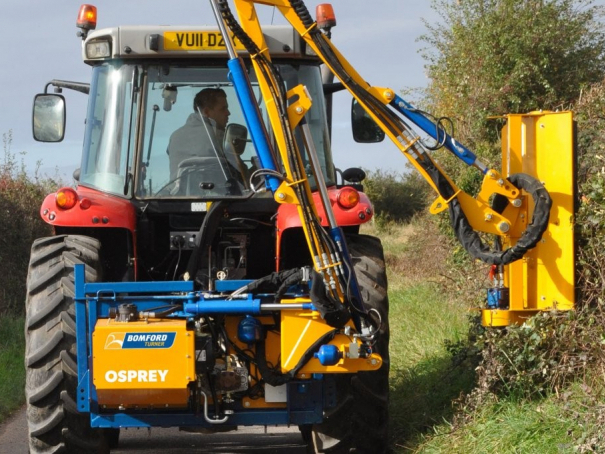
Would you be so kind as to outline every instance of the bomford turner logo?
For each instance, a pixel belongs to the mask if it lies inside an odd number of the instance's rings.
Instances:
[[[176,336],[176,332],[135,333],[114,332],[109,334],[106,339],[105,349],[119,350],[120,349],[142,349],[157,348],[162,349],[171,348],[174,342]]]

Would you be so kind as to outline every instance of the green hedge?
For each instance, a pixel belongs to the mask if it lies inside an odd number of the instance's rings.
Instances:
[[[410,173],[403,174],[392,171],[378,170],[369,173],[364,183],[364,190],[369,197],[373,204],[377,222],[405,222],[410,220],[416,213],[425,209],[428,204],[428,195],[430,191],[430,187],[415,170]]]
[[[27,273],[31,244],[36,238],[49,235],[51,231],[48,225],[43,222],[39,214],[41,204],[46,194],[56,188],[58,182],[46,177],[40,178],[35,170],[33,177],[27,172],[23,163],[18,162],[11,150],[12,138],[12,132],[3,133],[4,159],[0,166],[0,314],[22,315],[24,311],[25,294]]]

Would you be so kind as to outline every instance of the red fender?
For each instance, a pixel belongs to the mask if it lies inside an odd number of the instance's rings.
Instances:
[[[338,203],[338,196],[345,187],[341,188],[332,187],[327,189],[330,202],[336,221],[339,226],[354,226],[363,224],[371,220],[374,213],[372,205],[366,194],[359,192],[359,201],[353,208],[345,208]],[[277,214],[276,261],[277,259],[276,268],[280,270],[279,261],[281,246],[281,239],[284,231],[290,228],[302,226],[296,205],[292,204],[281,204],[278,208]],[[328,227],[328,223],[324,208],[321,202],[319,193],[314,192],[313,197],[315,204],[322,226]]]
[[[43,202],[40,211],[41,218],[50,225],[66,227],[111,227],[126,228],[134,234],[136,222],[135,211],[129,200],[106,194],[93,189],[81,186],[76,189],[78,200],[74,207],[67,209],[60,208],[56,203],[55,194],[48,195]]]
[[[72,208],[65,209],[58,206],[56,200],[56,193],[50,194],[45,198],[40,209],[40,215],[45,222],[55,227],[122,228],[131,231],[134,257],[137,257],[136,244],[136,220],[135,209],[130,200],[111,195],[80,185],[76,190],[78,200]],[[135,276],[137,271],[135,265]]]

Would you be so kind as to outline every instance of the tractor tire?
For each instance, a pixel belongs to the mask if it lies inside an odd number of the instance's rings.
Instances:
[[[109,443],[104,430],[90,428],[89,415],[78,413],[76,405],[77,378],[74,285],[74,264],[85,264],[86,280],[91,283],[100,279],[100,242],[90,237],[71,235],[62,235],[35,240],[32,246],[27,282],[26,321],[25,325],[26,347],[25,355],[27,416],[30,454],[51,453],[109,453]]]
[[[335,374],[337,406],[324,412],[324,421],[320,424],[301,427],[303,438],[308,444],[308,452],[312,454],[323,453],[343,454],[348,453],[381,454],[389,451],[388,432],[389,362],[389,337],[387,279],[382,245],[378,238],[365,235],[351,235],[346,239],[364,302],[368,308],[374,308],[380,313],[382,324],[378,338],[373,349],[382,356],[383,363],[380,369],[352,374]]]

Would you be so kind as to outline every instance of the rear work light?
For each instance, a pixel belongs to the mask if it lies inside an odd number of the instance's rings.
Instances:
[[[359,203],[360,197],[358,191],[351,187],[344,187],[338,192],[337,199],[338,204],[343,208],[350,209],[354,207]]]
[[[56,204],[59,208],[67,210],[73,208],[77,204],[78,200],[78,196],[75,190],[71,188],[62,188],[56,192],[55,196]]]
[[[86,43],[86,54],[87,58],[91,59],[95,59],[109,57],[111,52],[110,43],[104,40],[105,41],[92,41]]]

